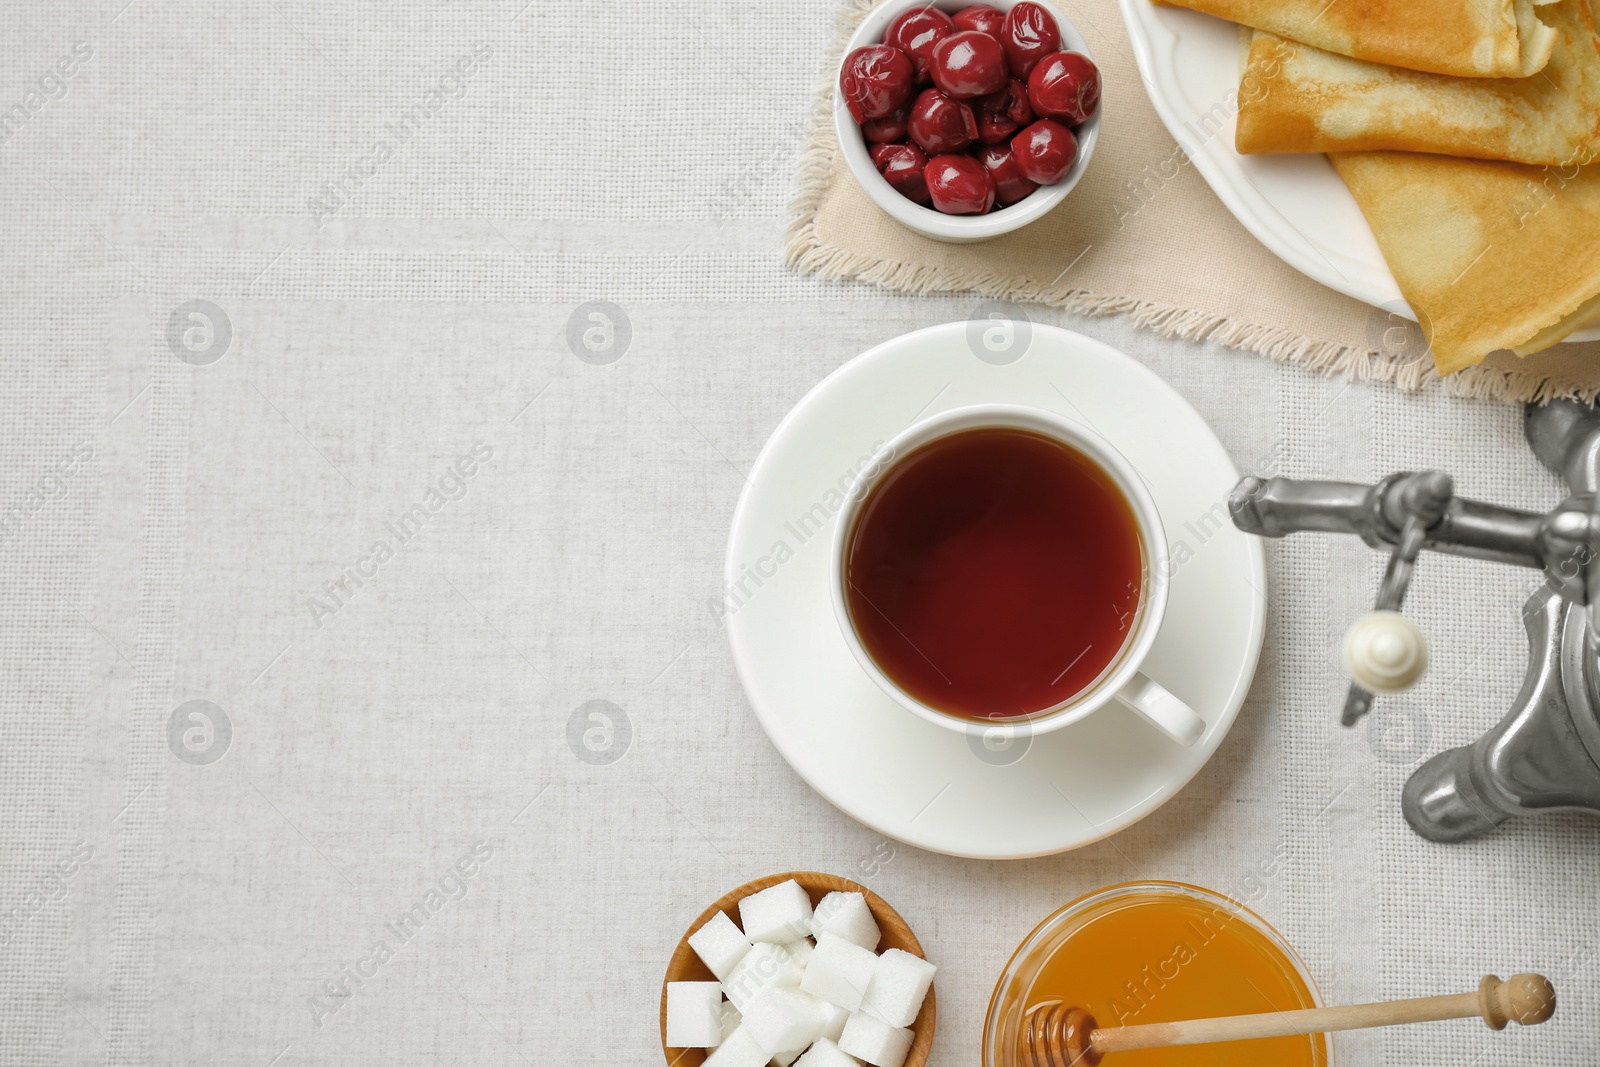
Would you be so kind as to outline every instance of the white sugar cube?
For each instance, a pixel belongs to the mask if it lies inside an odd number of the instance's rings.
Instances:
[[[789,1067],[802,1053],[804,1049],[796,1049],[784,1052],[776,1053],[771,1057],[771,1063],[779,1067]]]
[[[733,1030],[723,1041],[704,1061],[703,1067],[764,1067],[770,1056],[742,1025]]]
[[[724,1001],[719,1005],[720,1029],[721,1038],[726,1039],[742,1022],[742,1015],[734,1004],[728,1001]]]
[[[797,1067],[860,1067],[856,1060],[842,1051],[834,1040],[824,1037],[815,1042],[799,1059]]]
[[[899,949],[889,949],[879,956],[872,981],[866,992],[863,1003],[872,1014],[893,1026],[909,1026],[915,1019],[932,982],[936,967],[917,956]]]
[[[859,1010],[876,971],[878,959],[872,952],[832,934],[823,933],[818,940],[800,984],[802,990],[851,1012]]]
[[[802,1050],[819,1036],[823,1019],[816,998],[797,989],[773,985],[759,992],[743,1011],[744,1028],[771,1054]]]
[[[845,1009],[820,998],[815,998],[821,1014],[819,1038],[825,1038],[833,1042],[837,1042],[851,1013]]]
[[[719,981],[724,979],[751,948],[750,942],[726,914],[719,912],[688,939],[688,943]]]
[[[819,935],[824,932],[831,933],[869,950],[876,950],[880,937],[880,931],[862,892],[829,892],[819,902],[812,917],[812,933]]]
[[[912,1030],[894,1027],[860,1012],[850,1016],[837,1045],[841,1050],[876,1067],[902,1067],[914,1036]]]
[[[723,996],[718,982],[684,982],[667,983],[666,1045],[676,1048],[711,1048],[719,1044],[722,1036],[720,1006]]]
[[[800,985],[803,971],[781,944],[761,943],[751,948],[722,982],[722,988],[727,997],[742,1014],[752,999],[764,989],[774,986],[796,987]]]
[[[746,938],[752,942],[790,943],[808,935],[813,912],[807,892],[795,881],[791,879],[739,900],[740,923]]]
[[[808,938],[804,938],[789,943],[784,946],[798,965],[803,969],[809,964],[809,960],[814,949],[814,943]]]

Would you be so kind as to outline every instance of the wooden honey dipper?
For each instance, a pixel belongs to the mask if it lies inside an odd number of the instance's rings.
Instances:
[[[1096,1067],[1107,1052],[1298,1035],[1479,1016],[1495,1031],[1513,1021],[1525,1026],[1541,1023],[1553,1016],[1556,1002],[1553,986],[1543,975],[1519,973],[1505,982],[1492,974],[1483,978],[1476,992],[1346,1006],[1315,1008],[1107,1028],[1101,1028],[1087,1011],[1055,1001],[1037,1005],[1028,1013],[1023,1047],[1025,1067]]]

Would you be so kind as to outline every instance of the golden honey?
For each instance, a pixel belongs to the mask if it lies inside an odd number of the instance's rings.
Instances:
[[[1037,1005],[1057,1000],[1087,1009],[1103,1027],[1318,1007],[1320,1000],[1300,961],[1270,926],[1241,905],[1215,893],[1181,883],[1147,882],[1109,887],[1071,903],[1044,921],[1023,943],[1002,976],[991,1001],[984,1042],[984,1067],[1027,1067],[1020,1045],[1025,1014]],[[1326,1036],[1315,1035],[1112,1053],[1103,1058],[1107,1067],[1236,1067],[1240,1064],[1271,1064],[1275,1067],[1327,1067],[1332,1061]]]

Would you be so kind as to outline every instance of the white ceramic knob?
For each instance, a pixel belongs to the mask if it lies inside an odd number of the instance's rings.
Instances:
[[[1428,641],[1418,628],[1398,611],[1374,611],[1356,621],[1346,633],[1343,648],[1344,669],[1354,682],[1371,691],[1382,693],[1398,692],[1414,685],[1428,667]]]

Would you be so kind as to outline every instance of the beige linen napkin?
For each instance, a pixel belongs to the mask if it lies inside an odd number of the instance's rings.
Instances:
[[[846,169],[831,128],[831,77],[819,93],[813,137],[803,158],[786,253],[797,269],[832,278],[853,278],[916,293],[972,291],[1000,299],[1037,302],[1091,314],[1123,313],[1167,336],[1222,343],[1316,370],[1417,388],[1434,381],[1453,393],[1517,401],[1569,396],[1592,400],[1600,391],[1600,343],[1566,344],[1523,359],[1505,351],[1449,377],[1439,378],[1416,325],[1325,288],[1291,268],[1255,240],[1218,200],[1156,115],[1144,91],[1115,0],[1060,0],[1059,6],[1084,35],[1102,72],[1105,115],[1095,156],[1079,187],[1051,214],[1016,233],[978,245],[950,245],[921,237],[898,225],[871,202]],[[850,33],[873,5],[869,0],[846,0],[834,49],[827,61],[830,72]]]

